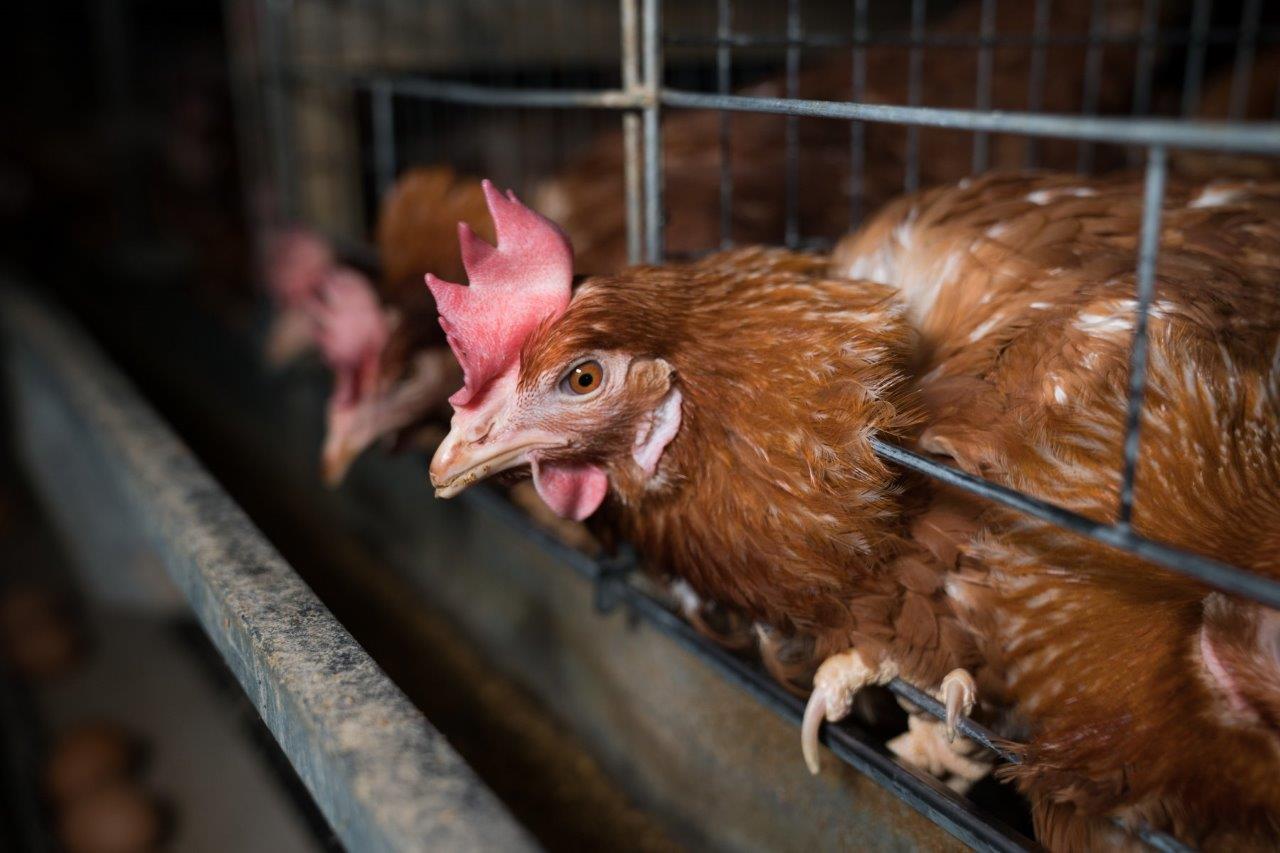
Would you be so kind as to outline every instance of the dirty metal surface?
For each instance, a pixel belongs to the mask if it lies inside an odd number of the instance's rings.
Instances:
[[[98,458],[118,491],[101,499],[121,501],[131,522],[140,528],[344,844],[352,850],[519,850],[533,848],[532,840],[433,727],[405,698],[179,441],[93,346],[59,315],[10,287],[0,287],[0,330],[3,334],[5,372],[18,448],[34,481],[75,475],[68,468],[76,459],[38,453],[45,430],[69,431]]]

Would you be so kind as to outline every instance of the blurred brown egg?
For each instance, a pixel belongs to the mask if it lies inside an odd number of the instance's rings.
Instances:
[[[0,638],[7,640],[20,635],[35,627],[60,618],[60,608],[58,598],[45,587],[33,585],[19,585],[6,590],[0,597]]]
[[[50,620],[32,626],[24,632],[8,638],[4,648],[4,655],[8,663],[19,673],[30,678],[46,679],[64,675],[76,666],[81,657],[81,645],[75,632],[65,622]]]
[[[160,808],[152,796],[133,782],[116,782],[69,803],[59,816],[58,835],[68,853],[138,853],[152,849],[160,839],[162,832],[162,817]]]
[[[136,739],[118,725],[103,720],[75,725],[58,737],[51,750],[45,769],[45,787],[50,796],[58,802],[64,802],[90,793],[128,775],[136,767],[140,749]]]

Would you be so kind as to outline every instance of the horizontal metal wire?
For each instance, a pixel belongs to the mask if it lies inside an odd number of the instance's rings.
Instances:
[[[1072,116],[1064,115],[901,106],[717,94],[663,88],[661,95],[663,106],[859,120],[962,130],[996,132],[1120,144],[1272,154],[1280,154],[1280,122],[1225,123],[1152,118]]]
[[[478,106],[577,109],[642,109],[650,100],[643,91],[629,92],[619,89],[581,89],[503,87],[398,75],[359,74],[313,66],[293,68],[288,77],[294,82],[333,87],[371,90],[383,87],[394,96]]]
[[[1151,33],[1058,33],[1039,35],[1032,33],[1012,33],[987,35],[959,33],[928,33],[917,36],[907,31],[890,31],[861,36],[839,33],[810,33],[794,38],[783,35],[741,33],[730,33],[726,35],[672,34],[665,38],[666,43],[674,47],[714,47],[722,45],[747,48],[784,48],[789,47],[838,48],[878,46],[893,47],[929,47],[952,48],[1060,46],[1133,46],[1158,43],[1164,46],[1175,46],[1195,42],[1207,44],[1236,44],[1240,30],[1223,28],[1209,31],[1202,41],[1185,30],[1168,30]],[[1280,27],[1262,27],[1257,30],[1256,37],[1259,42],[1280,42]]]
[[[1272,607],[1280,607],[1280,583],[1228,564],[1154,541],[1133,533],[1130,528],[1098,522],[1063,508],[943,464],[875,437],[870,440],[874,450],[881,457],[978,496],[1111,546],[1127,551],[1171,570],[1194,578],[1223,591],[1244,595]]]
[[[730,95],[664,88],[657,95],[662,106],[669,107],[780,114],[1070,139],[1118,144],[1218,150],[1226,152],[1280,154],[1280,122],[1225,123],[1156,118],[1102,117],[988,111]],[[493,107],[629,109],[644,109],[652,99],[645,91],[544,89],[492,86],[417,78],[356,75],[312,69],[292,72],[293,79],[320,84],[363,87],[386,86],[394,95]]]

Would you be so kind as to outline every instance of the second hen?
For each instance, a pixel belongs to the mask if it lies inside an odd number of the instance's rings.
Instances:
[[[982,533],[959,541],[967,568],[947,586],[984,653],[978,681],[985,697],[1009,704],[1027,742],[1021,764],[1007,771],[1033,799],[1038,837],[1052,850],[1079,850],[1132,843],[1110,819],[1167,830],[1189,843],[1228,849],[1272,848],[1280,839],[1280,726],[1280,614],[1035,520],[993,508],[973,507]],[[1108,523],[1116,517],[1142,188],[1134,182],[1015,176],[989,178],[903,200],[840,249],[838,263],[848,273],[894,280],[924,338],[921,390],[930,419],[919,446],[966,469]],[[1137,533],[1276,577],[1280,574],[1280,238],[1280,186],[1239,183],[1175,184],[1166,191],[1133,526]]]

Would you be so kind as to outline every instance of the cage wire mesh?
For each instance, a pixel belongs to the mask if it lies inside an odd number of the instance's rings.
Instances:
[[[488,0],[462,4],[385,0],[228,0],[242,135],[255,213],[260,222],[302,221],[356,248],[367,243],[379,197],[406,168],[427,163],[487,177],[535,199],[541,181],[566,169],[589,167],[616,209],[626,259],[659,262],[752,241],[822,249],[895,195],[993,169],[1044,168],[1096,173],[1138,168],[1145,174],[1145,207],[1137,256],[1138,290],[1118,516],[1106,524],[948,467],[882,440],[875,443],[883,458],[1232,592],[1280,607],[1280,583],[1143,538],[1130,528],[1146,366],[1146,322],[1154,288],[1163,192],[1168,175],[1275,177],[1280,165],[1280,7],[1257,0],[1098,0],[1067,2],[796,0],[768,4],[715,0],[697,3]],[[1003,849],[1019,846],[990,824],[834,731],[827,745],[966,841]],[[796,701],[735,660],[703,648],[723,671],[796,719]],[[655,623],[701,647],[670,615],[634,594],[630,604]],[[890,689],[936,716],[943,710],[933,698],[898,679]],[[1011,760],[982,727],[963,719],[960,731]],[[1142,838],[1159,850],[1185,849],[1172,837],[1145,831]],[[599,564],[590,573],[601,582],[617,575]]]

